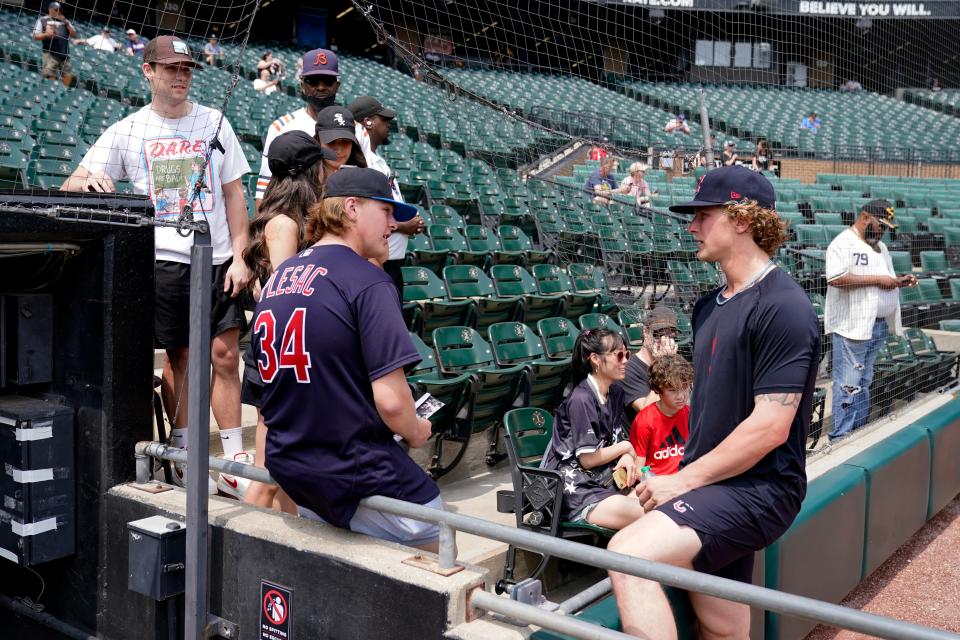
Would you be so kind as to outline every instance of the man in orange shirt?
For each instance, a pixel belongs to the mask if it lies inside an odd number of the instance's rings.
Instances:
[[[647,406],[637,414],[631,426],[630,439],[636,453],[638,466],[649,465],[654,475],[669,475],[677,472],[689,434],[689,407],[687,403],[693,379],[693,368],[682,356],[674,354],[661,357],[654,362],[650,370],[650,388],[659,395],[659,400]]]

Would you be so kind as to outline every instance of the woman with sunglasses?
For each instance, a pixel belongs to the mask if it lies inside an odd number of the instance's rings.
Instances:
[[[613,529],[621,529],[643,515],[644,511],[635,494],[621,495],[613,478],[613,473],[622,468],[626,476],[626,487],[633,486],[638,479],[639,471],[635,464],[635,453],[625,428],[623,392],[617,382],[623,379],[630,354],[619,334],[605,329],[584,330],[576,340],[572,356],[572,380],[576,386],[556,411],[552,437],[541,464],[542,468],[559,470],[563,476],[564,487],[561,514],[563,521],[584,522]]]

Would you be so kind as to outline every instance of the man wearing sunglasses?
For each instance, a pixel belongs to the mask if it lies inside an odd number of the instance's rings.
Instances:
[[[676,354],[677,350],[676,338],[678,334],[677,317],[673,310],[664,306],[658,306],[647,313],[643,321],[643,347],[629,359],[625,377],[621,384],[624,390],[625,412],[628,422],[632,423],[635,416],[648,405],[657,401],[657,394],[651,391],[649,380],[649,369],[660,356]]]
[[[265,139],[260,169],[255,194],[255,205],[257,209],[272,175],[268,163],[269,146],[276,137],[288,131],[302,131],[313,136],[315,131],[317,114],[323,109],[334,104],[340,85],[338,59],[332,51],[325,49],[316,49],[306,53],[302,59],[302,71],[300,75],[301,96],[305,103],[304,107],[280,117],[269,126]]]

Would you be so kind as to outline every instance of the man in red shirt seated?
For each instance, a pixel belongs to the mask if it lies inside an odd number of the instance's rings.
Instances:
[[[649,465],[654,475],[670,475],[678,471],[689,434],[689,407],[687,403],[693,380],[693,368],[682,356],[674,354],[658,358],[652,365],[650,371],[650,388],[659,395],[659,400],[647,406],[636,415],[630,431],[630,440],[636,452],[638,466]]]

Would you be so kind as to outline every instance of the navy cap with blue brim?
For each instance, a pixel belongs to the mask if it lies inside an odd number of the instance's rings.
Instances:
[[[372,199],[391,204],[394,208],[393,217],[398,222],[405,222],[414,218],[419,213],[415,206],[394,200],[389,181],[386,175],[374,169],[344,166],[335,172],[327,178],[325,188],[324,197],[359,197]]]

